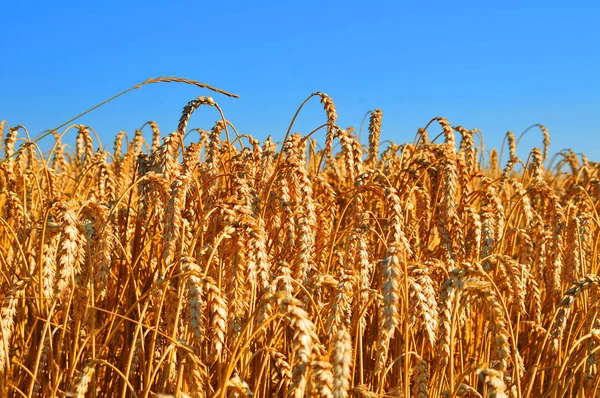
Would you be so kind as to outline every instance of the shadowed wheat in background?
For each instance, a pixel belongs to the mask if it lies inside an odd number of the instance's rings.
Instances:
[[[539,134],[543,149],[534,148],[525,160],[517,156],[517,138],[507,132],[508,161],[502,163],[502,151],[485,149],[481,132],[453,125],[439,116],[418,132],[414,143],[379,145],[383,111],[371,111],[367,143],[363,146],[352,129],[339,128],[334,101],[324,93],[314,93],[305,101],[320,100],[324,107],[326,138],[322,151],[310,135],[286,134],[281,146],[238,133],[211,96],[199,97],[185,105],[177,131],[162,137],[156,123],[148,122],[131,136],[119,132],[111,152],[102,150],[92,129],[82,125],[61,126],[45,135],[54,135],[53,148],[44,154],[24,127],[0,123],[5,155],[0,167],[0,272],[1,284],[0,395],[8,397],[66,396],[89,397],[273,397],[277,396],[368,397],[594,397],[600,392],[597,353],[600,348],[597,289],[599,166],[567,150],[548,158],[549,134],[541,124],[527,134]],[[190,131],[184,146],[189,118],[198,107],[215,107],[215,126]],[[159,77],[140,84],[179,81],[231,95],[191,80]],[[65,134],[77,135],[74,149],[62,144]],[[147,126],[153,134],[147,143],[141,131]]]

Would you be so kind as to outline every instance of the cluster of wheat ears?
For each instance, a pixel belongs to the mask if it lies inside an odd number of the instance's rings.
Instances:
[[[514,134],[506,133],[508,161],[503,165],[501,152],[485,150],[481,134],[436,118],[418,132],[414,142],[380,148],[381,110],[371,111],[367,142],[363,145],[352,130],[338,127],[334,101],[319,91],[308,97],[323,103],[326,138],[322,151],[311,135],[287,134],[280,145],[237,133],[211,96],[199,97],[185,105],[177,130],[162,138],[157,124],[148,121],[130,140],[124,131],[117,135],[112,153],[104,150],[91,128],[77,124],[47,133],[54,136],[52,150],[43,153],[24,127],[0,123],[5,155],[0,166],[0,397],[70,396],[88,397],[410,397],[596,397],[600,392],[597,359],[600,343],[597,200],[600,196],[600,167],[568,150],[548,159],[549,134],[538,124],[543,149],[533,149],[526,160],[518,158]],[[210,130],[186,130],[191,114],[199,107],[213,107],[218,120]],[[162,78],[143,82],[180,81],[230,94],[186,79]],[[77,134],[73,149],[63,143],[65,134]],[[152,132],[151,142],[145,142],[142,130],[146,125]]]

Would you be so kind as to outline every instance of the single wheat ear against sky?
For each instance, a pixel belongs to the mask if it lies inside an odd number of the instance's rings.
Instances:
[[[600,149],[593,139],[600,133],[596,117],[600,104],[600,53],[594,50],[600,40],[595,21],[600,12],[598,2],[586,1],[571,5],[561,3],[506,1],[494,5],[477,2],[430,2],[426,5],[382,0],[374,7],[358,1],[246,2],[192,2],[178,8],[164,2],[108,1],[99,3],[75,2],[5,2],[2,6],[3,24],[0,39],[3,60],[0,64],[0,118],[28,126],[33,135],[56,126],[97,103],[149,77],[171,75],[193,78],[242,95],[240,100],[217,98],[228,116],[240,131],[263,139],[270,134],[281,141],[294,110],[307,95],[315,91],[327,92],[337,103],[341,126],[359,126],[366,112],[379,107],[385,112],[381,138],[402,141],[412,140],[417,129],[437,114],[484,132],[489,146],[497,146],[508,129],[518,134],[533,123],[545,124],[553,136],[552,153],[567,147],[587,154],[591,160],[600,160]],[[106,142],[121,129],[131,132],[152,118],[165,131],[174,131],[181,104],[203,94],[190,87],[153,86],[134,92],[86,116],[80,122],[94,127]],[[312,103],[301,115],[295,128],[304,135],[318,124],[319,107]],[[207,112],[198,112],[190,126],[210,128],[215,118]],[[533,134],[523,141],[523,149],[539,145],[539,138]]]

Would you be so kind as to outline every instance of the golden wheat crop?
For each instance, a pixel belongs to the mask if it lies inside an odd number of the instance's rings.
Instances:
[[[0,168],[0,397],[280,397],[594,397],[600,394],[600,375],[596,361],[600,345],[598,254],[600,170],[597,164],[566,150],[548,159],[549,132],[537,124],[543,149],[534,148],[527,159],[518,158],[515,134],[507,133],[508,162],[502,163],[502,151],[486,151],[481,134],[436,117],[417,133],[414,143],[380,145],[383,111],[372,111],[365,147],[351,128],[338,127],[335,102],[325,93],[311,94],[323,103],[326,138],[322,151],[311,135],[287,134],[280,145],[238,133],[213,98],[203,95],[185,105],[177,130],[163,138],[156,123],[148,122],[130,138],[125,131],[117,135],[112,152],[103,151],[91,127],[75,124],[46,133],[54,138],[52,149],[43,153],[24,127],[0,123],[4,155]],[[209,130],[193,129],[183,141],[191,115],[198,107],[213,107],[217,121]],[[159,78],[141,83],[182,82],[229,95],[225,92],[187,79]],[[76,135],[74,148],[63,143],[65,134]],[[143,127],[152,129],[152,142],[144,141]]]

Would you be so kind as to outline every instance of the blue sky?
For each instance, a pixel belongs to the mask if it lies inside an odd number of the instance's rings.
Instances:
[[[483,130],[487,146],[497,146],[508,129],[518,134],[533,123],[545,123],[552,136],[551,153],[567,147],[586,153],[591,160],[600,161],[598,112],[600,108],[600,36],[596,21],[600,8],[595,2],[494,2],[388,2],[312,1],[296,2],[187,2],[183,3],[121,1],[83,2],[4,2],[2,9],[0,80],[0,119],[27,126],[33,136],[56,126],[113,95],[148,78],[163,75],[185,76],[241,95],[240,100],[212,95],[239,131],[263,139],[269,134],[281,140],[298,105],[314,90],[331,94],[338,108],[340,126],[359,126],[368,109],[383,109],[383,138],[400,142],[413,141],[416,130],[438,115],[448,118],[452,124]],[[109,149],[118,130],[132,132],[149,119],[157,122],[165,134],[175,129],[182,108],[190,99],[211,93],[176,83],[147,86],[112,102],[77,121],[94,127]],[[293,130],[305,134],[326,120],[318,100],[312,101],[303,112]],[[188,126],[210,128],[218,116],[212,109],[199,109]],[[541,144],[541,133],[532,130],[520,145],[522,153]]]

